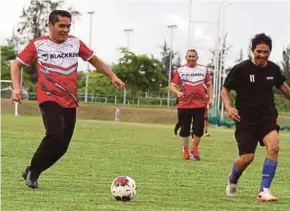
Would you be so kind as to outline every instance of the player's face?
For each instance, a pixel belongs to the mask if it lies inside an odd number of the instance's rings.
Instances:
[[[66,17],[58,16],[58,21],[54,24],[50,24],[49,27],[52,34],[53,39],[54,39],[58,41],[65,41],[68,37],[68,35],[70,31],[71,23],[71,19],[68,17]]]
[[[262,44],[264,43],[257,45],[253,52],[253,56],[255,64],[259,66],[265,66],[270,55],[270,51],[271,53],[269,46],[266,44]]]
[[[189,66],[195,66],[197,63],[198,57],[197,53],[193,51],[189,51],[186,56],[187,64]]]

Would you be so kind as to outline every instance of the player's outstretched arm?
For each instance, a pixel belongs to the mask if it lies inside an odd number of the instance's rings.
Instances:
[[[206,84],[208,96],[209,97],[209,101],[208,102],[209,108],[212,108],[213,104],[213,87],[211,82],[207,84]]]
[[[290,88],[286,82],[284,82],[280,88],[280,89],[286,98],[290,100]]]
[[[171,83],[170,90],[179,98],[183,96],[183,94],[179,89],[177,86],[178,85],[172,84]]]
[[[12,96],[11,94],[11,99],[12,103],[14,101],[21,103],[21,96],[22,92],[21,87],[21,70],[23,66],[23,64],[17,60],[14,60],[14,62],[12,64],[10,72],[13,87]]]
[[[125,83],[117,77],[113,71],[100,59],[96,56],[94,55],[89,61],[97,70],[101,71],[106,75],[111,78],[111,80],[113,84],[116,88],[125,89]]]
[[[231,106],[229,92],[231,91],[224,87],[223,86],[221,93],[221,97],[222,99],[228,114],[230,119],[234,120],[235,121],[240,121],[240,117],[238,113],[237,109],[236,109]]]

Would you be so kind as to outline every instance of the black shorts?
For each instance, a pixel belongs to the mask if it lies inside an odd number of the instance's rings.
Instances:
[[[198,137],[202,137],[204,132],[204,116],[205,108],[193,108],[191,109],[178,109],[178,120],[180,124],[181,128],[179,135],[182,137],[186,137],[190,136],[190,128],[192,123],[192,135],[194,135]]]
[[[236,122],[236,127],[235,136],[237,143],[239,151],[239,155],[248,154],[253,154],[255,153],[258,142],[259,142],[261,146],[264,146],[263,140],[266,135],[270,132],[274,130],[280,131],[276,121],[278,116],[274,115],[268,115],[270,116],[265,116],[258,118],[254,121],[246,121],[241,119],[241,122]]]

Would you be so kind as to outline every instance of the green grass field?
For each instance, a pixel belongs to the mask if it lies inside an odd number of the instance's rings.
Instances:
[[[237,152],[232,130],[210,128],[211,136],[203,139],[200,148],[202,158],[201,162],[181,160],[181,149],[179,140],[173,135],[172,126],[164,125],[150,125],[78,120],[74,136],[68,152],[57,164],[42,174],[39,181],[41,189],[33,190],[26,187],[20,173],[29,162],[44,133],[41,117],[16,117],[9,115],[2,115],[2,207],[2,211],[53,211],[57,210],[66,211],[86,211],[90,210],[99,211],[193,211],[245,211],[254,210],[269,211],[275,210],[286,211],[290,210],[290,184],[288,180],[289,176],[290,150],[290,133],[281,133],[281,153],[280,162],[275,179],[272,185],[273,192],[281,198],[279,203],[259,203],[255,201],[256,196],[260,183],[261,166],[263,162],[264,148],[258,148],[256,159],[252,165],[243,175],[239,183],[239,195],[234,199],[228,199],[225,195],[226,178],[232,166],[232,160],[237,156]],[[110,194],[110,186],[113,179],[120,175],[127,175],[133,177],[137,184],[137,194],[135,199],[128,203],[115,201]]]

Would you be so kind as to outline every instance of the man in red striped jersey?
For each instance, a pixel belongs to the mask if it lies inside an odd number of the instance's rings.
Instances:
[[[41,111],[46,134],[32,158],[30,165],[25,170],[22,175],[27,186],[31,188],[37,188],[39,175],[51,166],[61,158],[65,154],[67,150],[74,131],[76,119],[76,107],[78,106],[77,87],[77,76],[78,56],[84,60],[89,62],[98,70],[110,77],[113,84],[116,88],[125,88],[125,84],[120,80],[104,62],[94,55],[93,51],[86,46],[82,41],[75,37],[69,35],[71,24],[71,14],[63,10],[53,10],[49,16],[49,36],[43,36],[32,40],[18,56],[11,66],[11,77],[13,84],[13,90],[11,100],[21,102],[21,98],[20,71],[23,65],[28,66],[35,62],[38,70],[37,93],[39,106]]]
[[[189,145],[190,127],[192,122],[192,130],[194,134],[191,135],[193,136],[192,157],[196,160],[200,160],[200,156],[199,152],[198,147],[200,140],[204,133],[204,115],[207,104],[212,108],[212,85],[211,78],[209,72],[207,68],[201,65],[197,64],[198,56],[197,51],[193,49],[187,51],[186,58],[187,64],[177,69],[172,79],[171,87],[171,91],[176,94],[179,99],[177,107],[178,111],[178,120],[181,126],[181,129],[179,134],[182,139],[184,159],[190,159],[189,150]],[[205,96],[205,92],[204,85],[206,85],[208,90],[209,101],[207,103]],[[182,88],[178,88],[181,84]]]

